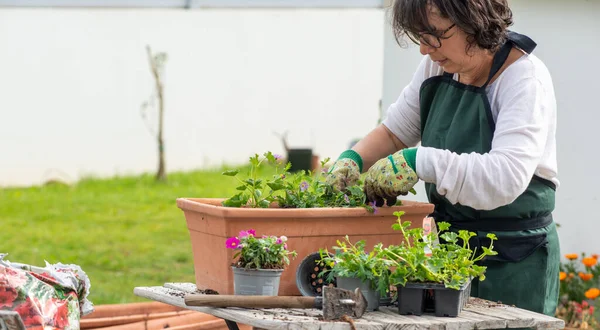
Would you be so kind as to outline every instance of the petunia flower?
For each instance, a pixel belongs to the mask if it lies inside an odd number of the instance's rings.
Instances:
[[[300,185],[300,190],[303,192],[307,190],[309,185],[308,184],[306,181],[303,181]]]
[[[225,243],[226,243],[226,248],[232,249],[236,249],[240,243],[240,240],[236,237],[232,237],[228,239],[227,239]]]
[[[375,202],[370,202],[369,204],[373,209],[373,214],[377,214],[378,210],[378,209]]]
[[[250,229],[248,230],[244,230],[240,231],[239,236],[241,238],[247,237],[251,235],[254,236],[255,236],[256,232],[254,229]]]

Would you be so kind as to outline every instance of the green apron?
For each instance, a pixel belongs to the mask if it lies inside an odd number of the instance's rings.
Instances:
[[[437,192],[435,184],[425,183],[429,201],[435,205],[434,217],[436,221],[445,221],[451,223],[451,230],[465,229],[478,233],[471,242],[471,247],[488,246],[487,233],[495,233],[499,239],[493,244],[499,255],[486,258],[482,263],[487,267],[485,280],[472,282],[472,296],[500,302],[548,315],[554,315],[558,300],[560,255],[558,237],[551,213],[554,209],[555,189],[554,183],[534,176],[525,192],[512,203],[489,211],[483,211],[459,204],[453,204]],[[444,149],[460,154],[473,152],[484,154],[490,151],[495,128],[489,101],[485,91],[491,79],[503,65],[514,44],[529,54],[537,45],[526,36],[509,31],[509,39],[496,54],[487,82],[481,87],[466,85],[454,80],[452,74],[448,73],[427,79],[420,88],[422,146]]]

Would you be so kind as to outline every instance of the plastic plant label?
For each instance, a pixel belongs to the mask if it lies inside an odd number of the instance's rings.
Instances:
[[[423,220],[422,224],[424,240],[427,242],[428,241],[428,237],[426,236],[433,232],[435,239],[432,243],[432,245],[436,245],[440,243],[437,237],[437,228],[434,219],[431,217],[425,217]],[[431,250],[428,245],[425,248],[425,252],[426,256],[431,256],[432,251]]]

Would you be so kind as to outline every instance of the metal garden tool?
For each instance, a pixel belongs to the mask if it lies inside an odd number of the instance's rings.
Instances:
[[[363,315],[367,307],[367,301],[358,287],[354,291],[324,286],[322,296],[313,297],[303,296],[271,296],[217,295],[187,294],[184,299],[186,306],[224,307],[263,308],[315,308],[323,310],[323,319],[328,320],[340,319],[344,315],[352,317],[359,318]]]

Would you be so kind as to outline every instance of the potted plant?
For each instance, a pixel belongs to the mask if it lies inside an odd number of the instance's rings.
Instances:
[[[384,250],[392,264],[392,270],[389,276],[390,285],[397,285],[399,313],[421,315],[427,307],[427,300],[433,301],[433,306],[436,316],[457,316],[470,296],[470,284],[473,278],[478,277],[480,281],[484,280],[486,267],[476,264],[486,256],[498,254],[493,249],[493,242],[498,238],[492,233],[486,234],[490,241],[489,247],[482,247],[482,252],[470,250],[469,239],[477,234],[466,230],[449,231],[450,224],[446,222],[438,222],[438,231],[434,230],[425,235],[422,227],[412,228],[409,221],[401,221],[402,212],[393,212],[397,217],[397,223],[393,224],[393,229],[401,232],[404,239],[401,244],[388,246]]]
[[[283,236],[268,236],[256,237],[256,231],[253,229],[240,231],[239,236],[231,237],[226,241],[226,248],[235,250],[234,258],[238,260],[232,264],[232,268],[234,276],[234,294],[239,295],[258,295],[277,296],[279,289],[280,277],[285,268],[290,262],[290,257],[294,258],[298,254],[294,251],[289,251],[287,244],[287,237]]]
[[[347,235],[353,240],[364,240],[369,247],[379,243],[386,245],[400,243],[401,237],[388,225],[395,220],[394,211],[404,211],[406,219],[419,221],[433,211],[433,204],[408,201],[402,201],[401,205],[377,208],[364,203],[366,199],[360,184],[335,194],[325,183],[325,173],[320,171],[316,173],[302,171],[289,173],[290,164],[283,162],[282,157],[267,152],[263,156],[253,155],[247,171],[228,171],[223,173],[229,180],[239,180],[238,191],[228,198],[177,198],[177,205],[184,213],[192,244],[196,284],[200,288],[208,288],[230,295],[233,291],[233,280],[229,264],[233,256],[233,249],[212,250],[214,246],[223,246],[227,239],[250,227],[261,233],[274,233],[287,236],[289,248],[298,252],[298,258],[290,262],[291,272],[282,273],[279,295],[299,295],[294,274],[301,260],[312,253],[318,252],[321,247],[334,245],[338,238]],[[320,163],[325,170],[328,159]]]
[[[366,242],[362,240],[352,244],[348,236],[345,236],[345,241],[337,241],[337,246],[332,246],[336,253],[331,253],[326,249],[320,249],[321,261],[328,266],[327,271],[323,271],[319,276],[324,277],[326,281],[330,283],[335,281],[337,287],[352,290],[358,287],[360,289],[367,300],[368,304],[367,310],[371,311],[379,309],[380,299],[387,296],[389,292],[389,277],[390,271],[389,269],[391,262],[384,257],[383,244],[379,243],[374,246],[371,252],[365,251]]]

